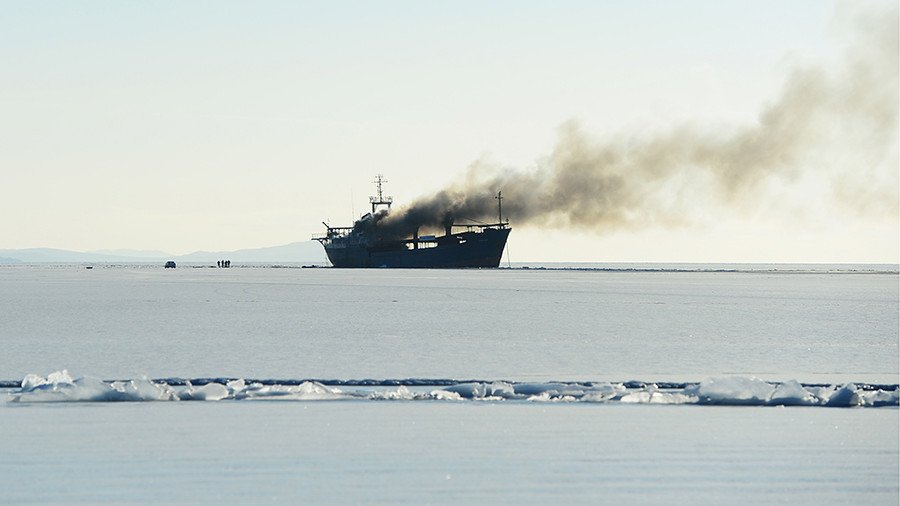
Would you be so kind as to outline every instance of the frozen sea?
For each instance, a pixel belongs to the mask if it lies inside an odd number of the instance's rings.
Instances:
[[[250,265],[219,269],[201,266],[105,265],[0,265],[0,503],[87,503],[544,504],[557,502],[631,504],[898,504],[900,485],[898,385],[898,280],[897,265],[707,265],[587,264],[490,270],[337,270]]]

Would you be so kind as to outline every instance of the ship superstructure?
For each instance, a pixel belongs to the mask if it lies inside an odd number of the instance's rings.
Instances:
[[[455,224],[451,221],[444,225],[444,235],[419,235],[418,229],[411,232],[410,237],[400,238],[383,237],[377,221],[389,212],[393,201],[392,197],[384,195],[383,188],[384,178],[379,174],[376,178],[376,195],[370,198],[371,212],[365,214],[351,227],[333,227],[323,222],[327,230],[325,234],[313,237],[322,244],[333,266],[343,268],[443,268],[498,267],[511,229],[508,222],[502,219],[502,193],[498,191],[498,222],[490,224]]]

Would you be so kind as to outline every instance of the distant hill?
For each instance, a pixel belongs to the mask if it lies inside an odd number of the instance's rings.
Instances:
[[[314,241],[302,241],[279,246],[231,251],[218,251],[214,252],[200,251],[175,257],[176,261],[193,262],[209,262],[213,263],[220,259],[235,262],[298,262],[321,263],[327,262],[327,258],[321,245]]]
[[[155,259],[166,259],[173,256],[169,253],[157,250],[136,250],[121,249],[117,250],[100,250],[90,251],[87,253],[111,257],[124,258]]]
[[[78,263],[101,262],[132,262],[145,260],[150,261],[159,260],[155,258],[145,259],[129,256],[107,254],[95,252],[82,252],[49,248],[31,248],[27,249],[6,249],[0,250],[1,263]]]
[[[199,251],[184,255],[173,255],[157,250],[100,250],[84,252],[47,248],[11,249],[0,249],[0,264],[37,263],[146,262],[156,262],[164,260],[173,260],[187,262],[215,263],[219,259],[235,262],[275,262],[326,263],[327,258],[321,245],[314,241],[302,241],[279,246],[231,251]]]

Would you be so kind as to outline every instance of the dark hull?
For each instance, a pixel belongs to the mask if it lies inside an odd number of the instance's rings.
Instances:
[[[326,252],[334,267],[345,268],[460,268],[483,267],[494,268],[498,267],[511,228],[487,229],[480,232],[466,232],[438,238],[437,247],[413,249],[407,249],[406,244],[402,242],[376,247],[368,247],[357,245],[342,247],[338,244],[325,246]]]

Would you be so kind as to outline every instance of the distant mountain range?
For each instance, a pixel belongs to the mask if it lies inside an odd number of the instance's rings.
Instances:
[[[80,263],[103,262],[155,262],[171,260],[192,263],[214,263],[218,260],[230,260],[234,262],[277,262],[326,263],[327,259],[322,247],[316,241],[302,241],[279,246],[229,251],[199,251],[183,255],[173,255],[157,250],[100,250],[84,252],[47,248],[11,249],[0,249],[0,264],[31,263]]]

